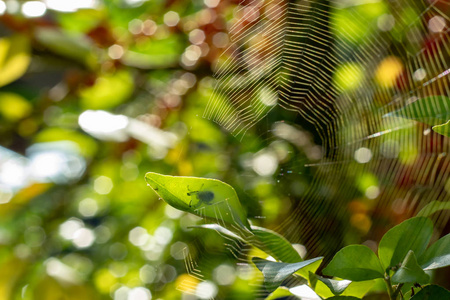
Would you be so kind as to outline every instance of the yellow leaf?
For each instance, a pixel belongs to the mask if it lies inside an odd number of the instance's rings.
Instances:
[[[25,36],[18,35],[0,39],[0,86],[6,85],[16,80],[22,76],[26,71],[29,65],[30,61],[30,47],[28,39]]]
[[[95,84],[91,87],[86,88],[80,91],[81,101],[82,107],[88,109],[107,109],[112,108],[126,101],[131,95],[134,88],[132,75],[126,71],[122,70],[112,74],[105,74],[97,78]]]
[[[0,267],[0,299],[12,299],[12,295],[17,282],[21,277],[26,267],[26,263],[23,261],[16,258],[12,258],[4,262]]]
[[[32,106],[26,99],[19,95],[14,93],[0,93],[0,114],[6,119],[12,121],[16,121],[21,119],[29,115],[32,111]]]

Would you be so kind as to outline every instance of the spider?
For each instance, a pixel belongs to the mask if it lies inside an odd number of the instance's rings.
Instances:
[[[192,207],[192,197],[195,193],[198,200],[198,203],[194,206],[197,207],[202,203],[209,204],[210,204],[210,202],[214,200],[214,193],[211,191],[202,191],[203,185],[202,183],[202,185],[198,191],[190,191],[189,186],[187,186],[188,191],[187,196],[191,196],[191,200],[189,204],[189,207]]]

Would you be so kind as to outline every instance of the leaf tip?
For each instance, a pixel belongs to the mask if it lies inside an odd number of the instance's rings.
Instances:
[[[450,137],[450,120],[446,121],[448,122],[442,124],[436,125],[432,127],[432,130],[437,133],[445,136]]]
[[[153,172],[147,172],[145,175],[145,180],[147,184],[147,186],[151,187],[156,193],[158,190],[157,184],[158,178],[159,177],[163,176],[163,175]]]
[[[145,175],[146,180],[152,179],[152,178],[156,176],[154,175],[160,175],[160,174],[153,172],[147,172]]]
[[[147,172],[145,175],[145,179],[148,184],[151,185],[156,183],[160,178],[166,176],[161,174],[153,172]]]

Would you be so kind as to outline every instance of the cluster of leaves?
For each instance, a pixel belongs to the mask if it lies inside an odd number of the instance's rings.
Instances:
[[[394,300],[408,296],[412,299],[444,299],[450,297],[450,292],[436,285],[428,285],[431,279],[427,271],[450,266],[450,233],[428,247],[433,231],[433,222],[426,216],[439,210],[450,208],[448,203],[435,202],[425,207],[418,216],[407,220],[389,230],[381,239],[378,249],[378,256],[366,245],[349,245],[340,250],[323,270],[324,275],[330,276],[334,279],[325,278],[316,274],[324,257],[318,257],[304,261],[292,245],[285,239],[273,231],[249,225],[246,216],[232,187],[218,180],[189,177],[178,177],[161,175],[156,173],[146,173],[146,181],[161,198],[174,207],[197,215],[215,223],[197,227],[215,230],[230,237],[240,239],[264,251],[272,260],[256,257],[252,258],[253,264],[263,273],[265,289],[271,293],[267,299],[274,299],[288,295],[306,298],[305,291],[299,292],[297,286],[289,289],[279,287],[291,275],[296,274],[307,280],[310,287],[315,290],[316,299],[358,299],[366,294],[378,279],[385,281],[390,299]],[[414,287],[420,286],[421,291],[414,295]],[[427,285],[423,290],[421,285]]]

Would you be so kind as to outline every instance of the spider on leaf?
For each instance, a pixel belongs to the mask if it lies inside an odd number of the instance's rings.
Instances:
[[[193,207],[198,207],[203,203],[208,204],[208,205],[214,200],[215,196],[213,192],[212,191],[202,190],[202,189],[204,185],[203,183],[199,190],[195,191],[191,191],[188,184],[187,188],[189,192],[186,195],[191,197],[191,201],[189,203],[189,207],[192,207],[192,199],[193,195],[195,195],[198,201],[196,205]]]

